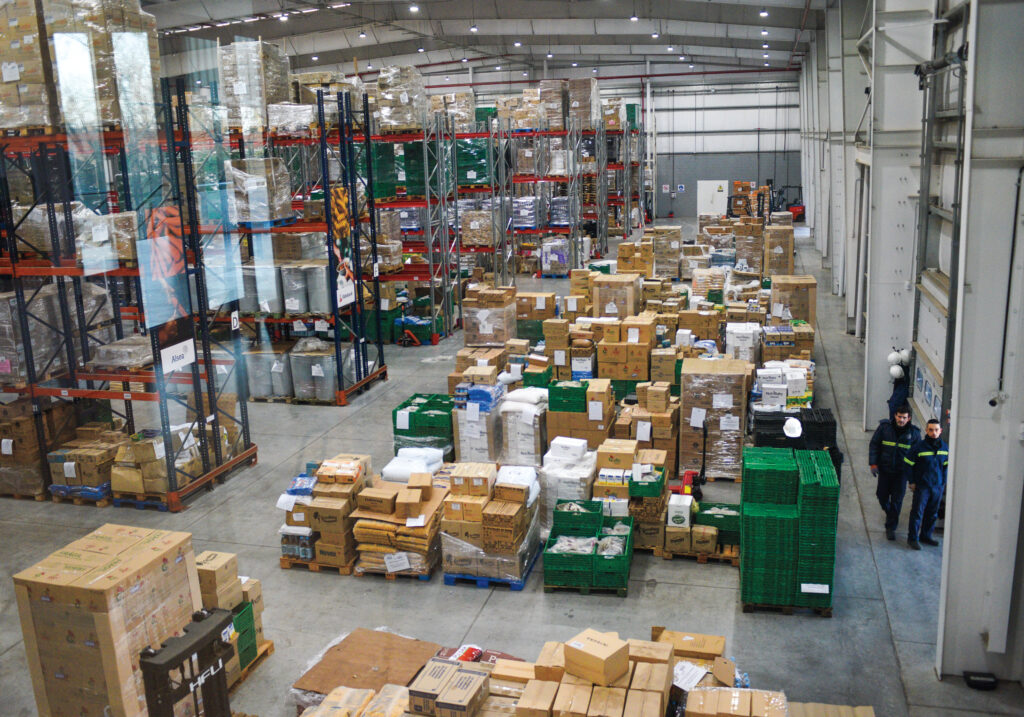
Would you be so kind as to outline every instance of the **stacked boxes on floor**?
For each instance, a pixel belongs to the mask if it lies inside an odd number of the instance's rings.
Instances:
[[[415,394],[393,409],[393,424],[395,452],[404,447],[431,447],[440,449],[448,456],[454,456],[454,440],[452,414],[454,407],[454,398],[440,394]]]
[[[553,384],[548,388],[549,401],[548,406],[547,427],[550,435],[583,439],[591,449],[595,449],[605,441],[610,434],[615,415],[614,398],[610,381],[606,379],[592,379],[585,381],[566,381]]]
[[[0,493],[21,496],[35,496],[44,493],[46,481],[41,469],[42,448],[39,444],[36,424],[31,400],[24,398],[0,406]],[[61,445],[77,436],[73,419],[74,405],[64,402],[57,402],[47,406],[42,415],[45,439],[48,445]]]
[[[448,376],[449,394],[454,395],[459,384],[464,382],[464,372],[471,367],[489,368],[493,367],[499,372],[504,371],[509,361],[509,350],[505,348],[476,348],[468,347],[459,350],[456,354],[455,370]]]
[[[515,290],[510,288],[488,289],[473,288],[468,291],[463,301],[464,345],[472,347],[503,347],[507,341],[517,337],[517,302]]]
[[[680,470],[700,470],[703,465],[709,476],[736,479],[741,475],[741,450],[746,427],[746,405],[752,366],[746,362],[729,359],[684,359],[681,368],[681,398],[682,404],[679,459]]]
[[[541,472],[541,495],[542,501],[541,524],[545,531],[550,529],[554,510],[559,501],[574,501],[589,500],[596,473],[596,450],[588,450],[587,440],[558,436],[552,439],[548,451],[544,456]]]
[[[498,382],[498,368],[494,366],[471,366],[463,372],[464,383],[458,385],[454,396],[455,408],[452,414],[452,420],[456,461],[496,461],[502,449],[502,421],[499,406],[506,393],[505,384]]]
[[[242,581],[239,577],[237,555],[224,552],[206,551],[195,556],[203,609],[223,609],[233,613],[233,623],[230,640],[234,653],[225,666],[228,684],[234,684],[240,676],[240,672],[255,659],[258,648],[252,605],[245,602]]]
[[[158,645],[181,632],[202,605],[190,533],[106,524],[14,576],[14,590],[20,616],[28,666],[40,714],[107,714],[138,715],[146,713],[146,702],[138,656],[148,646]]]
[[[666,455],[665,464],[669,475],[675,476],[678,471],[678,458],[680,411],[680,400],[671,395],[671,385],[666,382],[641,382],[636,388],[638,404],[633,410],[631,416],[630,437],[638,441],[639,448],[664,451]]]
[[[794,231],[792,225],[786,226],[775,225],[774,223],[765,229],[764,246],[763,272],[765,276],[792,275],[794,271]]]
[[[553,368],[553,378],[560,380],[570,380],[572,376],[570,340],[569,332],[570,322],[563,318],[553,318],[542,321],[542,329],[544,340],[545,354],[551,361]]]
[[[528,339],[532,342],[539,342],[543,335],[543,321],[557,317],[557,306],[554,292],[527,292],[519,291],[515,293],[517,328],[516,337]]]

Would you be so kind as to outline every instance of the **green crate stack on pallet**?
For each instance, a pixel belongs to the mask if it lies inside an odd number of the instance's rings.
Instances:
[[[799,484],[799,477],[792,450],[784,448],[758,447],[748,447],[743,449],[743,460],[741,498],[743,504],[750,503],[784,505],[796,505]]]
[[[237,646],[240,668],[243,669],[254,661],[258,653],[258,645],[255,627],[255,623],[252,603],[244,602],[235,609],[233,616],[233,630],[238,633]]]
[[[391,197],[396,197],[397,169],[394,144],[389,142],[372,142],[370,156],[372,161],[373,179],[373,192],[376,200],[381,200]],[[365,173],[366,163],[363,143],[356,142],[356,166],[361,173]]]
[[[831,460],[827,451],[796,451],[796,461],[798,465],[800,478],[800,488],[797,507],[799,514],[799,552],[793,605],[824,608],[831,607],[834,583],[839,495],[839,483]]]
[[[497,116],[497,107],[475,107],[475,114],[474,118],[476,122],[486,122],[491,118]]]
[[[544,584],[548,586],[561,587],[590,587],[594,585],[594,570],[595,554],[556,553],[551,550],[561,535],[588,538],[596,538],[601,529],[604,518],[601,501],[573,500],[558,500],[554,509],[552,527],[543,555]],[[565,509],[568,504],[573,504],[579,508],[575,510]]]
[[[741,601],[746,604],[786,606],[792,605],[797,569],[799,533],[799,514],[796,505],[749,504],[743,503],[741,522]]]
[[[597,554],[594,558],[594,568],[593,583],[595,587],[610,588],[628,588],[630,569],[633,552],[633,517],[617,517],[605,516],[602,521],[602,529],[598,537],[600,550],[600,540],[610,535],[619,535],[615,533],[609,533],[619,524],[627,525],[629,532],[621,536],[624,540],[624,551],[620,554]]]
[[[718,528],[718,542],[723,545],[740,545],[741,535],[741,508],[740,504],[706,502],[702,501],[699,504],[699,509],[694,518],[694,523],[698,525],[714,526]]]
[[[456,139],[457,184],[461,186],[485,184],[491,183],[488,159],[488,138]]]
[[[516,324],[516,338],[523,339],[529,340],[533,344],[540,342],[543,338],[543,321],[530,319],[517,319]]]
[[[424,171],[424,146],[422,141],[401,143],[396,149],[396,185],[405,187],[405,195],[410,196],[426,196],[426,180],[428,173]],[[437,164],[432,152],[429,158],[431,174]]]
[[[393,409],[394,444],[396,453],[402,447],[434,447],[445,451],[445,460],[452,460],[454,453],[452,414],[454,407],[454,398],[444,394],[414,394]]]
[[[364,332],[367,341],[375,342],[377,339],[377,315],[380,314],[381,334],[381,340],[386,343],[392,343],[394,340],[394,321],[402,316],[402,308],[396,308],[383,311],[379,311],[375,309],[368,310],[364,310],[363,317],[365,331]]]
[[[524,371],[523,376],[523,383],[524,387],[529,387],[548,388],[553,376],[553,368],[549,366],[542,371],[538,372]]]
[[[558,381],[551,384],[548,388],[548,411],[586,413],[588,409],[586,394],[587,386],[584,381]]]

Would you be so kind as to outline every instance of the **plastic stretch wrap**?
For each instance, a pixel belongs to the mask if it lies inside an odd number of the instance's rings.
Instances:
[[[749,366],[746,362],[729,359],[685,359],[681,371],[681,389],[680,468],[700,468],[701,448],[701,426],[707,424],[707,437],[704,464],[707,474],[714,477],[733,477],[741,474],[743,438],[746,430],[746,414]]]
[[[486,184],[490,182],[490,171],[488,163],[488,149],[489,139],[485,138],[456,139],[456,154],[458,175],[457,180],[459,185],[469,185]]]
[[[446,460],[454,458],[454,446],[451,437],[436,435],[438,436],[417,436],[395,435],[393,439],[393,443],[396,454],[406,449],[423,449],[425,448],[441,450]]]
[[[532,515],[528,527],[516,553],[501,553],[487,552],[473,543],[445,533],[441,533],[444,572],[448,573],[491,578],[508,581],[519,581],[523,580],[530,565],[540,548],[540,521],[539,510],[530,508]]]
[[[566,104],[568,84],[566,80],[540,80],[539,85],[539,92],[540,106],[547,128],[551,130],[566,130],[565,120],[566,114]]]
[[[503,447],[500,461],[506,465],[529,466],[540,466],[547,447],[546,424],[547,403],[540,404],[524,403],[507,399],[499,407],[503,425],[502,435]]]
[[[540,485],[536,468],[532,466],[506,464],[499,468],[495,485],[514,486],[526,488],[527,492],[525,504],[530,508],[535,504],[540,495]]]
[[[515,172],[519,174],[530,175],[540,175],[544,174],[544,170],[542,161],[542,155],[535,146],[517,147],[515,155]]]
[[[423,225],[421,221],[420,209],[416,208],[411,208],[407,209],[402,209],[398,211],[400,223],[400,229],[403,231],[418,231],[422,229]]]
[[[513,302],[507,305],[496,307],[463,307],[464,339],[466,346],[485,347],[503,347],[506,341],[516,337],[516,306]]]
[[[626,114],[625,101],[620,97],[611,97],[604,100],[601,104],[601,108],[602,118],[606,129],[613,130],[623,130],[626,120]]]
[[[549,164],[547,174],[551,176],[568,176],[567,150],[552,148],[549,152]]]
[[[550,224],[553,226],[570,226],[570,209],[568,197],[553,197],[549,203],[550,209]]]
[[[139,216],[134,212],[121,212],[103,215],[96,215],[84,209],[82,214],[73,217],[77,228],[79,220],[83,220],[84,226],[81,231],[76,231],[76,249],[80,264],[89,274],[91,270],[105,270],[114,267],[118,260],[133,261],[137,259],[136,246],[138,239]],[[62,221],[58,212],[58,222]]]
[[[402,241],[402,219],[398,210],[383,210],[379,214],[376,232],[376,237],[378,241]]]
[[[423,78],[418,69],[412,66],[385,66],[380,71],[377,83],[377,106],[380,113],[380,126],[382,130],[396,130],[408,128],[420,128],[429,103]]]
[[[730,357],[756,364],[760,363],[760,354],[762,327],[756,323],[731,322],[726,324],[726,344],[725,353]]]
[[[541,226],[543,211],[543,205],[540,197],[532,196],[526,196],[513,199],[513,227],[519,229],[524,229],[537,228]]]
[[[49,227],[46,206],[41,204],[31,208],[15,204],[12,208],[14,224],[18,227],[16,233],[18,251],[30,250],[43,255],[49,255],[51,251],[51,235]],[[78,201],[72,201],[70,207],[73,226],[76,237],[82,235],[91,224],[96,215]],[[61,247],[65,246],[66,226],[62,212],[58,209],[57,217],[58,233]],[[11,125],[0,125],[7,128]]]
[[[543,273],[562,275],[568,274],[570,266],[569,241],[567,237],[561,236],[553,236],[544,239],[541,248],[541,267]]]
[[[249,350],[246,354],[246,365],[248,377],[249,393],[256,398],[281,397],[290,397],[294,396],[290,361],[287,355],[287,346],[261,346]]]
[[[593,128],[601,119],[601,106],[597,80],[593,78],[585,78],[581,79],[569,79],[568,84],[568,93],[569,107],[568,111],[570,123],[575,122],[580,128]]]
[[[45,489],[45,480],[50,476],[44,475],[40,466],[37,453],[36,460],[29,464],[9,464],[0,460],[0,493],[7,495],[29,496],[43,493]]]
[[[153,361],[152,345],[150,337],[141,335],[131,335],[104,345],[92,347],[92,360],[98,367],[119,368],[135,368],[150,365]]]
[[[257,268],[251,263],[241,265],[242,287],[242,293],[239,299],[239,311],[242,313],[254,313],[259,311],[258,289],[257,278]]]
[[[308,312],[322,314],[330,313],[332,309],[330,298],[328,282],[328,268],[326,260],[321,262],[309,263],[304,266],[305,279],[307,291]]]
[[[567,448],[565,443],[554,444],[561,439],[557,438],[552,443],[552,447],[544,457],[543,467],[540,471],[542,530],[545,534],[550,530],[553,511],[558,500],[578,500],[589,499],[591,495],[591,487],[597,471],[597,451],[585,451],[581,457],[570,457],[576,455],[576,447]],[[582,441],[585,447],[587,441]]]
[[[274,265],[256,265],[253,274],[256,287],[257,311],[270,314],[283,314],[283,294],[281,274],[281,267]],[[243,271],[243,288],[245,288],[245,275]]]
[[[231,189],[229,205],[229,214],[233,222],[262,222],[283,219],[294,215],[291,202],[290,176],[283,159],[275,158],[238,159],[225,161],[225,170],[228,184]]]
[[[304,264],[289,264],[280,265],[283,300],[285,313],[296,313],[303,314],[308,312],[307,284]]]
[[[699,242],[710,246],[715,249],[733,249],[735,245],[735,236],[731,231],[727,233],[712,232],[704,231],[698,238]]]
[[[497,462],[502,446],[502,426],[499,411],[477,412],[475,416],[468,409],[455,409],[453,413],[453,425],[455,429],[455,438],[456,460],[460,462]]]
[[[491,246],[493,240],[492,233],[492,217],[490,211],[471,210],[462,212],[460,217],[461,233],[461,242],[463,246]]]
[[[336,361],[333,344],[314,338],[304,338],[299,341],[288,355],[294,388],[294,397],[300,399],[334,402],[336,398],[337,382]]]
[[[267,105],[289,102],[290,97],[288,68],[288,59],[282,49],[271,43],[256,41],[239,41],[228,45],[220,46],[218,50],[219,78],[219,97],[221,104],[227,108],[229,126],[247,129],[268,127]]]
[[[451,117],[454,124],[454,130],[458,132],[475,130],[475,95],[472,91],[441,94],[429,96],[431,112],[447,112]]]
[[[441,449],[430,447],[406,447],[400,449],[395,457],[385,465],[381,472],[382,478],[389,482],[407,483],[412,473],[435,473],[442,468],[444,453]]]
[[[657,233],[652,236],[652,242],[654,258],[654,278],[679,278],[679,273],[682,242],[681,227],[678,232]]]
[[[736,271],[761,275],[764,252],[764,241],[762,235],[752,236],[737,235],[735,239],[736,259]]]
[[[277,103],[267,105],[268,128],[275,131],[296,134],[308,134],[313,126],[318,124],[318,113],[317,106],[312,104]],[[337,119],[337,102],[331,102],[325,97],[324,105],[325,111],[325,120],[327,122],[333,108],[333,117]]]
[[[377,255],[381,272],[392,272],[401,270],[403,263],[403,246],[401,241],[383,240],[378,238],[377,247]],[[372,273],[372,264],[373,260],[372,245],[370,240],[360,237],[360,258],[364,272],[368,274]]]
[[[725,289],[729,274],[728,268],[720,267],[713,267],[706,269],[696,269],[692,271],[693,277],[692,283],[693,289],[693,294],[697,296],[707,297],[709,292],[717,290],[721,291]]]
[[[67,354],[61,334],[51,328],[62,325],[57,284],[44,284],[35,292],[26,291],[29,313],[28,319],[29,337],[22,336],[15,292],[0,292],[0,383],[25,383],[28,379],[25,349],[26,338],[30,342],[37,380],[67,370]],[[107,344],[114,339],[112,305],[106,289],[90,282],[82,282],[83,308],[90,336],[98,343]],[[70,283],[66,283],[64,291],[69,306],[76,358],[82,360],[78,312],[73,309],[75,303]]]

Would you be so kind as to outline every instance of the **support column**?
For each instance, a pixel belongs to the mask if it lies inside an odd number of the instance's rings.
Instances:
[[[845,172],[844,146],[845,138],[845,105],[844,101],[842,11],[841,3],[826,10],[827,70],[829,120],[827,140],[829,176],[829,221],[827,227],[828,264],[831,268],[831,292],[836,295],[842,295],[844,288],[846,223]]]

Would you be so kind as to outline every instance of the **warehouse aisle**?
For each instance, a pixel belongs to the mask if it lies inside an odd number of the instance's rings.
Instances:
[[[860,429],[863,346],[845,333],[841,299],[820,292],[818,299],[817,394],[819,405],[837,410],[847,461],[844,465],[834,618],[742,613],[739,604],[739,572],[730,566],[663,560],[641,552],[635,556],[629,598],[542,593],[538,570],[524,592],[444,586],[438,578],[428,582],[343,577],[278,568],[280,512],[273,505],[286,480],[310,461],[344,450],[372,453],[377,469],[391,457],[391,409],[413,391],[443,391],[461,336],[434,347],[408,349],[384,348],[391,379],[342,409],[255,403],[250,407],[254,441],[259,445],[259,464],[242,472],[180,514],[0,500],[0,529],[5,538],[0,563],[7,578],[0,586],[0,688],[7,715],[33,715],[35,711],[9,575],[108,521],[192,531],[197,548],[238,552],[240,571],[264,581],[266,635],[275,642],[276,652],[235,695],[232,707],[265,717],[290,716],[288,687],[330,642],[355,627],[381,627],[447,645],[470,642],[530,658],[549,639],[565,640],[586,625],[605,626],[642,638],[653,624],[727,636],[727,651],[750,676],[752,685],[784,689],[794,700],[874,705],[879,716],[1024,714],[1024,698],[1019,687],[991,693],[968,692],[958,679],[937,683],[932,669],[940,560],[935,549],[913,553],[902,543],[885,541],[872,478],[866,468],[868,434]],[[827,286],[826,273],[808,237],[798,243],[798,266]],[[720,481],[707,487],[706,497],[738,501],[739,485]],[[564,292],[566,281],[544,280],[545,289]],[[543,283],[524,279],[523,289]]]

